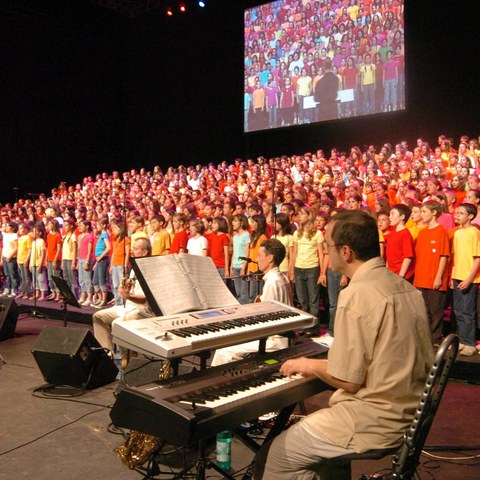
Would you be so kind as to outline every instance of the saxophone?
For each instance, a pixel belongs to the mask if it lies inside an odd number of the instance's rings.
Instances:
[[[120,283],[120,286],[125,290],[130,293],[131,293],[135,285],[136,279],[136,277],[125,274],[122,279]],[[124,308],[126,304],[126,299],[122,297],[122,301]]]
[[[130,292],[134,286],[136,281],[136,277],[134,276],[124,275],[121,281],[121,287],[126,290]]]

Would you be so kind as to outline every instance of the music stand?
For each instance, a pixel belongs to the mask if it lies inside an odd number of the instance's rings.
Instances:
[[[67,325],[67,304],[77,308],[81,308],[81,306],[78,302],[69,285],[62,277],[52,276],[51,278],[55,285],[59,290],[62,296],[62,305],[63,319],[64,327],[68,326]]]

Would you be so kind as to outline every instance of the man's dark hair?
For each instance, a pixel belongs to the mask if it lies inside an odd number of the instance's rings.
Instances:
[[[285,247],[279,240],[274,238],[269,239],[264,241],[261,245],[265,250],[268,255],[273,255],[274,261],[275,266],[277,267],[281,264],[284,259],[286,255],[286,251]]]
[[[341,246],[348,246],[354,253],[357,260],[365,261],[380,256],[380,250],[378,229],[375,221],[367,212],[360,210],[345,210],[338,213],[333,217],[331,222],[332,226],[331,237],[337,249]]]

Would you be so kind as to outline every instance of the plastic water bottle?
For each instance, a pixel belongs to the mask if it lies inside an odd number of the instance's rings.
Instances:
[[[222,469],[227,471],[231,469],[231,451],[232,433],[229,431],[222,431],[217,434],[216,439],[216,464]]]

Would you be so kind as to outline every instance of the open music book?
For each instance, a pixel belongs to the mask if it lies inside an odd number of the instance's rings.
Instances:
[[[157,316],[221,307],[225,307],[239,304],[224,282],[217,270],[213,261],[210,257],[206,257],[181,253],[159,256],[136,258],[132,258],[131,262],[137,278],[141,285],[150,306]]]

